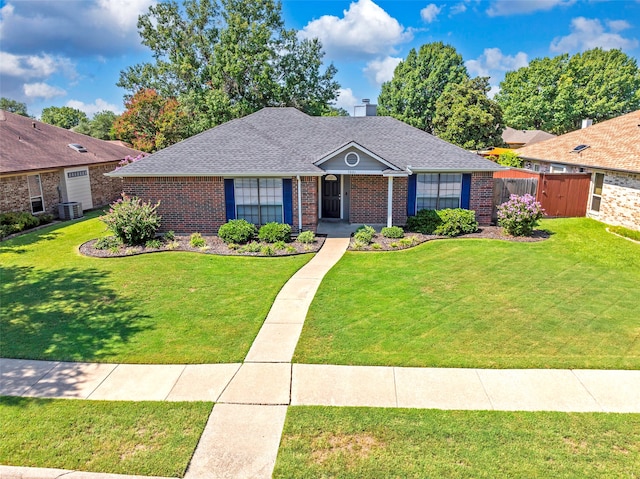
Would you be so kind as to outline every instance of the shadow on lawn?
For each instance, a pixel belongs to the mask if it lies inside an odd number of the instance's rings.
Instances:
[[[44,271],[31,267],[0,267],[0,291],[2,298],[2,309],[0,315],[0,350],[3,357],[29,359],[76,361],[107,361],[113,356],[126,350],[127,344],[134,335],[151,327],[148,316],[141,315],[132,301],[120,297],[117,291],[105,284],[104,273],[96,269],[82,270],[67,268],[51,271]]]

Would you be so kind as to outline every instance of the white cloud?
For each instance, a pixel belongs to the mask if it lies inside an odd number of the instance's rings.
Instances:
[[[437,6],[436,4],[430,4],[423,8],[420,12],[421,17],[424,21],[428,23],[432,23],[436,19],[437,15],[441,12],[442,8]]]
[[[463,3],[459,3],[450,7],[450,16],[452,16],[463,13],[467,10],[467,6]]]
[[[399,22],[371,0],[358,0],[350,4],[349,9],[343,11],[344,16],[340,18],[336,16],[326,15],[308,23],[298,34],[303,38],[319,38],[329,58],[345,58],[366,55],[385,55],[395,52],[395,46],[412,39],[412,33],[404,28]]]
[[[528,55],[522,51],[513,56],[503,54],[500,48],[486,48],[481,56],[474,60],[469,60],[465,62],[466,67],[472,75],[481,76],[491,76],[496,73],[515,70],[528,65]]]
[[[338,98],[335,103],[336,107],[345,109],[351,115],[353,115],[354,109],[355,106],[361,103],[361,100],[356,97],[353,93],[352,88],[340,88]]]
[[[0,51],[0,75],[16,77],[21,77],[25,79],[38,78],[47,78],[54,74],[59,72],[72,79],[77,77],[77,73],[74,65],[69,58],[58,56],[53,56],[48,54],[32,55],[16,55],[9,53]]]
[[[66,95],[66,91],[58,87],[52,86],[42,82],[37,83],[28,83],[23,85],[23,89],[25,96],[31,99],[40,98],[45,99],[49,99]]]
[[[69,100],[66,104],[66,106],[80,110],[87,114],[88,117],[92,117],[95,113],[107,110],[119,114],[123,113],[121,108],[114,104],[109,103],[102,99],[98,97],[93,104],[89,104],[76,100]]]
[[[402,58],[387,56],[386,58],[369,61],[363,71],[371,82],[379,86],[383,83],[392,79],[396,67],[402,60]]]
[[[487,11],[488,16],[503,16],[525,14],[531,13],[537,11],[547,11],[559,6],[560,7],[565,7],[573,5],[577,0],[494,0]]]
[[[628,27],[628,23],[624,21],[610,21],[606,23],[611,31],[607,31],[599,19],[588,19],[584,17],[577,17],[572,20],[570,29],[572,33],[563,37],[556,37],[552,42],[550,46],[550,50],[556,52],[572,52],[586,50],[599,47],[605,50],[614,49],[632,49],[637,47],[639,43],[637,39],[630,39],[622,37],[618,32],[623,29]]]

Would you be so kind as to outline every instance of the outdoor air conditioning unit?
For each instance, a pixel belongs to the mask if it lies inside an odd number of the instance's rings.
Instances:
[[[68,220],[83,217],[83,213],[82,204],[79,202],[68,202],[64,203],[60,203],[58,206],[58,212],[60,220]]]

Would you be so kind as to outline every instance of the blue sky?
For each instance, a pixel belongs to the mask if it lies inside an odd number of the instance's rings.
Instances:
[[[342,87],[338,105],[350,111],[363,98],[377,99],[381,83],[390,79],[395,66],[410,50],[428,42],[439,41],[452,45],[462,56],[471,75],[490,76],[494,93],[507,71],[527,65],[534,58],[583,51],[595,47],[618,48],[640,61],[640,0],[444,0],[440,1],[406,0],[385,1],[381,0],[283,0],[282,7],[286,26],[298,30],[300,36],[321,38],[326,52],[325,61],[334,63],[338,70],[337,78]],[[147,10],[154,0],[0,0],[0,95],[25,102],[30,113],[38,116],[44,107],[66,105],[81,109],[90,116],[97,111],[108,109],[120,114],[123,110],[123,90],[115,86],[121,70],[128,66],[151,59],[149,53],[140,43],[136,28],[137,16]]]

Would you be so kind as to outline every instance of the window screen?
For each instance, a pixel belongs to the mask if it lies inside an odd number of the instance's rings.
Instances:
[[[417,178],[416,194],[417,210],[424,209],[434,209],[456,208],[460,207],[460,202],[462,186],[462,174],[452,173],[432,173],[430,174],[417,174]]]

